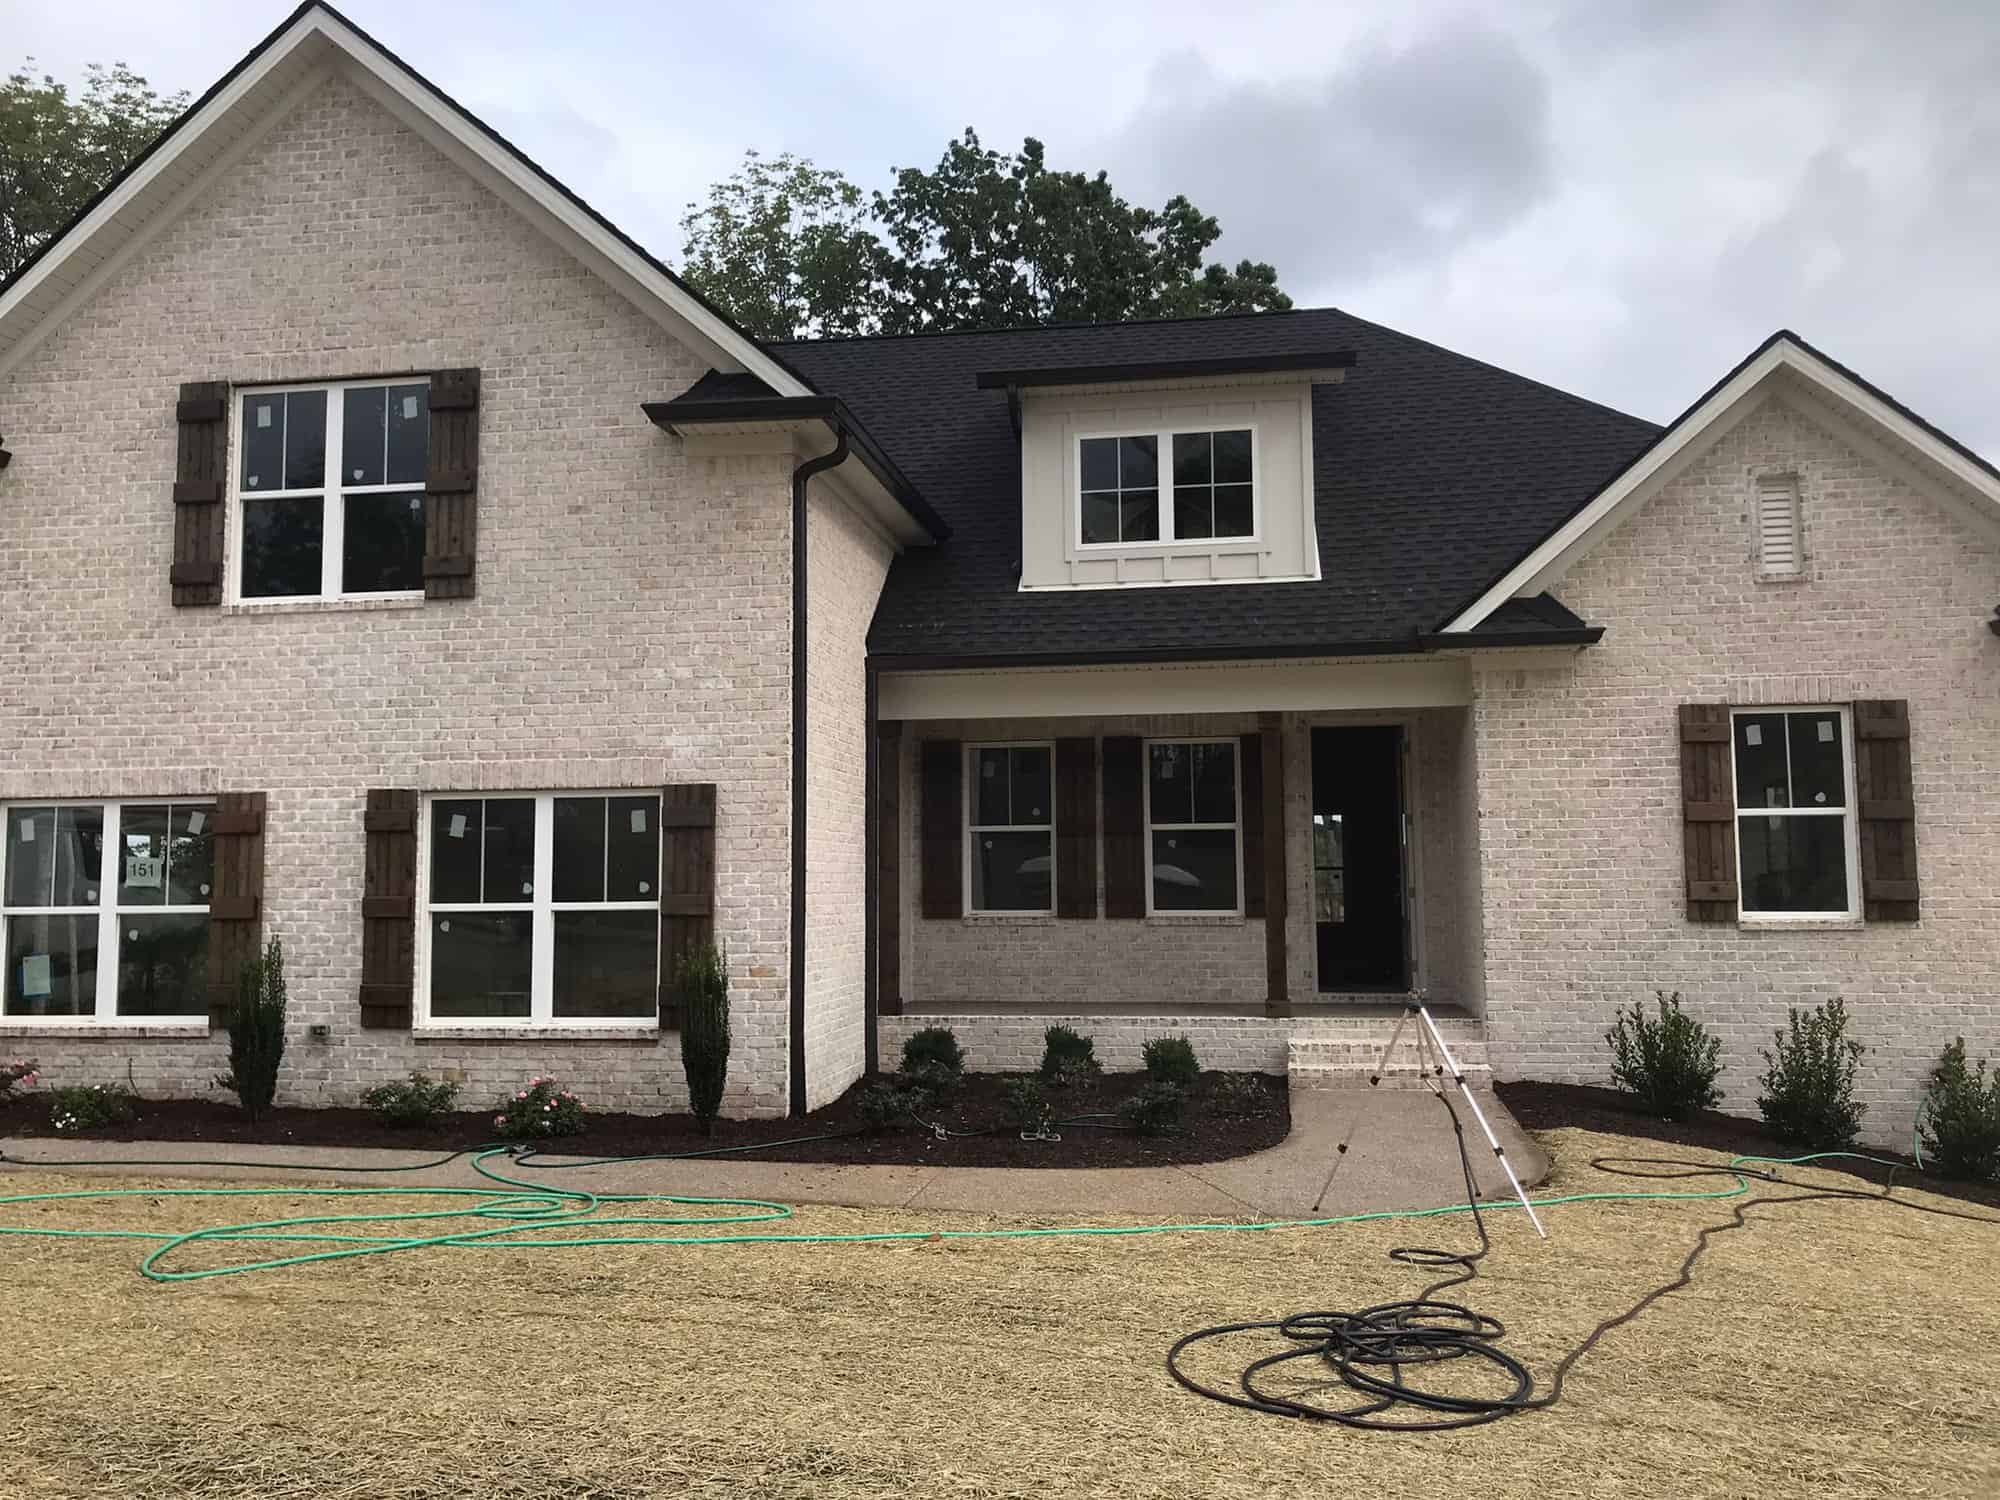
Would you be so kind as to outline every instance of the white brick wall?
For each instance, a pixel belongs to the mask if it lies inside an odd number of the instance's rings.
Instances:
[[[1871,1139],[1906,1142],[1922,1078],[1943,1045],[1962,1032],[1974,1054],[2000,1054],[2000,644],[1984,625],[2000,595],[2000,552],[1791,408],[1774,402],[1754,413],[1575,570],[1557,591],[1583,618],[1609,626],[1604,640],[1561,669],[1482,671],[1476,708],[1488,1028],[1499,1076],[1601,1081],[1609,1068],[1601,1035],[1616,1007],[1672,989],[1725,1038],[1727,1108],[1754,1114],[1761,1056],[1788,1009],[1844,995],[1856,1038],[1871,1047],[1860,1077]],[[1838,703],[1860,697],[1907,697],[1910,707],[1923,921],[1777,933],[1688,923],[1684,911],[1676,706],[1685,701]],[[1800,475],[1808,569],[1801,582],[1758,582],[1752,560],[1751,504],[1760,474]]]

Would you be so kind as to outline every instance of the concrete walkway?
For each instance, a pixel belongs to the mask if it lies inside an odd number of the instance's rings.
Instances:
[[[606,1192],[639,1192],[980,1214],[1211,1219],[1319,1217],[1392,1209],[1430,1208],[1463,1202],[1463,1180],[1450,1122],[1428,1091],[1335,1088],[1294,1091],[1291,1134],[1276,1147],[1233,1160],[1203,1165],[1081,1169],[960,1168],[925,1166],[848,1166],[760,1161],[748,1157],[608,1165],[548,1175],[549,1183]],[[241,1145],[230,1143],[110,1143],[85,1139],[0,1141],[0,1150],[13,1170],[42,1165],[81,1174],[262,1181],[293,1180],[289,1173],[208,1164],[241,1159],[297,1169],[299,1182],[393,1186],[495,1186],[472,1171],[467,1160],[405,1174],[343,1171],[335,1163],[390,1167],[436,1159],[436,1152]],[[1549,1160],[1490,1093],[1481,1092],[1481,1104],[1525,1185],[1545,1177]],[[1510,1197],[1506,1178],[1462,1099],[1454,1097],[1483,1198]],[[71,1167],[75,1161],[172,1158],[175,1167]],[[0,1195],[9,1172],[0,1167]]]

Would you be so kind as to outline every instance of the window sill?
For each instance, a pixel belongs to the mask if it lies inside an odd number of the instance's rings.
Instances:
[[[1785,918],[1747,916],[1739,916],[1736,926],[1742,931],[1777,933],[1801,931],[1821,932],[1828,931],[1862,931],[1868,926],[1864,918],[1857,916],[1797,917]]]
[[[419,1043],[434,1042],[656,1042],[669,1033],[655,1024],[634,1023],[629,1025],[590,1027],[523,1024],[476,1026],[416,1025],[412,1031],[413,1039]]]
[[[341,599],[318,599],[265,601],[239,601],[222,605],[222,613],[226,615],[272,615],[421,609],[427,601],[423,593],[386,597]]]
[[[968,925],[1014,925],[1029,926],[1052,925],[1063,919],[1051,912],[978,911],[964,913],[959,920]]]
[[[1172,926],[1187,925],[1240,926],[1251,920],[1239,912],[1212,912],[1191,911],[1187,912],[1150,912],[1145,919],[1147,924]]]
[[[21,1037],[117,1040],[206,1038],[211,1029],[206,1020],[141,1022],[137,1021],[111,1022],[74,1021],[51,1018],[9,1017],[0,1020],[0,1037]]]

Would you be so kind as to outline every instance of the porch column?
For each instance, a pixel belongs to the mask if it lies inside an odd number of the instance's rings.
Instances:
[[[1259,742],[1262,776],[1262,804],[1267,990],[1265,1006],[1267,1017],[1288,1017],[1291,1013],[1288,984],[1287,941],[1288,912],[1286,803],[1281,715],[1268,712],[1259,715]]]
[[[903,771],[902,722],[884,719],[876,724],[875,787],[876,800],[873,856],[875,860],[875,1015],[897,1016],[903,1013],[900,922],[902,907],[901,883],[902,847],[900,805]]]

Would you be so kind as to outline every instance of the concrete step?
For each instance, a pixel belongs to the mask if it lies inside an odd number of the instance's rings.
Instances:
[[[1339,1088],[1364,1087],[1379,1074],[1379,1088],[1419,1088],[1425,1084],[1424,1055],[1419,1053],[1412,1030],[1406,1029],[1385,1066],[1382,1058],[1391,1027],[1385,1026],[1380,1037],[1330,1039],[1314,1036],[1292,1037],[1288,1042],[1288,1079],[1292,1088]],[[1485,1042],[1473,1029],[1477,1024],[1460,1022],[1458,1035],[1446,1033],[1446,1042],[1469,1087],[1491,1088],[1492,1075]]]

